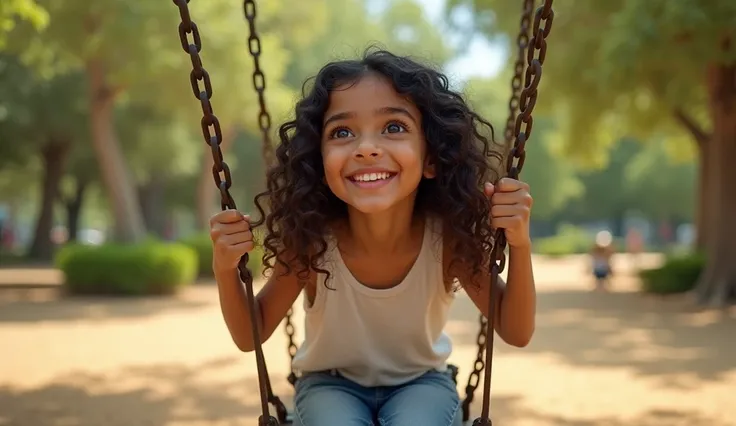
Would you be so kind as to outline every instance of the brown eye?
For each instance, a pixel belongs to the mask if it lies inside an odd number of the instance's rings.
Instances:
[[[352,134],[348,129],[342,128],[338,128],[333,131],[331,135],[331,138],[336,139],[347,138],[352,136]]]
[[[392,122],[387,125],[385,129],[386,133],[397,133],[406,132],[406,127],[400,123]]]

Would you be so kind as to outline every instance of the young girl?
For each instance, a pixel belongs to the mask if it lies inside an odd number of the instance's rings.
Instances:
[[[470,110],[461,97],[448,89],[447,77],[409,59],[378,50],[358,60],[328,63],[317,75],[311,89],[296,106],[295,119],[281,126],[276,165],[268,173],[268,190],[256,198],[263,215],[261,200],[267,200],[268,216],[251,226],[249,217],[235,211],[218,212],[210,222],[215,253],[213,263],[225,322],[236,345],[243,351],[253,351],[249,314],[235,269],[240,257],[254,247],[251,227],[266,223],[264,264],[272,274],[256,298],[261,336],[266,341],[303,290],[307,333],[292,365],[300,374],[295,393],[295,423],[301,426],[388,425],[461,425],[460,399],[445,362],[451,353],[451,341],[443,331],[458,281],[484,316],[488,313],[489,283],[489,258],[493,229],[504,228],[510,249],[509,282],[493,289],[499,293],[496,309],[496,333],[512,346],[524,347],[531,339],[535,325],[535,289],[532,271],[528,225],[532,201],[527,184],[504,177],[494,186],[498,171],[489,166],[490,157],[500,158],[492,144],[492,126]]]

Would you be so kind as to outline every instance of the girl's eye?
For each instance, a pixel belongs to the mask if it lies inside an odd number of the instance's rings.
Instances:
[[[406,127],[400,123],[392,122],[393,123],[389,123],[386,127],[386,132],[389,133],[397,133],[406,132]]]
[[[335,139],[336,138],[340,139],[343,138],[347,138],[351,136],[352,136],[352,134],[348,129],[342,128],[338,128],[333,131],[331,135],[331,138]]]

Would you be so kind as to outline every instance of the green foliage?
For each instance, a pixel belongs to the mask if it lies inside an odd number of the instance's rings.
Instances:
[[[198,256],[199,274],[199,278],[212,278],[214,275],[212,268],[213,260],[213,248],[211,238],[206,234],[200,234],[191,236],[180,241],[195,250]],[[262,261],[263,251],[262,246],[258,245],[249,254],[249,258],[248,267],[256,280],[261,277],[263,269]]]
[[[670,294],[687,292],[694,289],[698,279],[705,266],[705,257],[700,254],[688,254],[669,257],[661,267],[644,270],[640,272],[641,291],[657,294]]]
[[[719,48],[724,34],[731,34],[736,20],[736,3],[730,0],[634,1],[623,0],[589,1],[557,0],[554,4],[555,17],[548,47],[537,110],[555,117],[558,125],[557,142],[582,161],[599,162],[605,160],[598,149],[627,135],[645,140],[656,135],[684,135],[682,129],[673,118],[673,110],[682,109],[700,121],[705,121],[704,87],[707,64],[733,62],[736,51]],[[522,2],[502,0],[450,0],[448,9],[450,14],[458,8],[470,7],[473,11],[475,28],[491,37],[505,36],[509,43],[516,40]]]
[[[18,20],[27,21],[36,29],[42,29],[48,22],[48,15],[44,9],[40,7],[34,0],[3,0],[0,4],[0,50],[4,47],[8,33],[16,26]]]
[[[287,40],[286,45],[294,56],[290,62],[285,79],[291,87],[299,90],[304,80],[313,75],[329,60],[358,57],[371,44],[386,48],[398,54],[407,54],[440,66],[450,59],[452,52],[439,28],[428,20],[419,4],[411,0],[400,0],[388,2],[387,7],[375,15],[367,13],[365,0],[320,0],[308,2],[312,5],[319,4],[327,9],[326,22],[322,27],[315,26],[312,30],[314,38],[310,44],[305,46],[297,40]]]
[[[124,295],[131,296],[153,294],[172,294],[182,287],[191,283],[197,275],[197,252],[186,245],[150,241],[139,245],[109,245],[97,246],[69,245],[61,249],[56,258],[56,266],[64,273],[64,286],[72,294]]]
[[[674,219],[687,220],[692,218],[695,195],[696,167],[691,158],[683,162],[673,158],[668,151],[669,142],[665,140],[652,141],[646,144],[633,139],[624,139],[610,148],[605,154],[610,158],[606,165],[600,169],[582,170],[577,173],[584,188],[583,194],[572,199],[558,212],[570,220],[592,220],[610,217],[622,217],[626,212],[635,211],[651,219]]]
[[[561,224],[556,235],[549,237],[535,239],[533,243],[533,249],[535,253],[550,256],[562,256],[589,252],[593,242],[591,235],[583,229],[569,224]]]

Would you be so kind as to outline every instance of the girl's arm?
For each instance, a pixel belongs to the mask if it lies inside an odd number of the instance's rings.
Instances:
[[[484,193],[491,201],[491,223],[494,229],[503,229],[509,246],[508,286],[499,278],[497,286],[492,290],[497,292],[496,303],[494,307],[495,330],[506,343],[519,347],[525,347],[530,341],[535,330],[536,293],[531,260],[531,240],[529,234],[529,221],[531,208],[533,203],[528,184],[509,178],[502,178],[495,186],[489,183],[484,186]],[[487,269],[476,276],[459,276],[461,283],[475,304],[484,316],[488,317],[488,303],[490,287],[490,271]]]
[[[535,328],[536,300],[536,293],[532,267],[530,247],[510,247],[508,268],[508,285],[499,277],[497,285],[494,312],[494,327],[499,336],[508,344],[518,347],[524,347],[531,341]],[[474,276],[464,276],[460,272],[458,279],[470,298],[483,315],[488,318],[489,312],[490,272],[486,270]],[[457,268],[462,271],[470,268]]]
[[[256,296],[255,305],[257,313],[261,343],[265,342],[272,334],[294,303],[304,285],[314,287],[313,273],[309,277],[307,282],[298,279],[292,267],[292,273],[286,274],[283,266],[276,262],[272,275]],[[246,297],[236,269],[218,267],[218,265],[212,264],[217,282],[222,313],[229,331],[234,342],[241,351],[248,352],[255,350],[251,329],[251,322]]]

